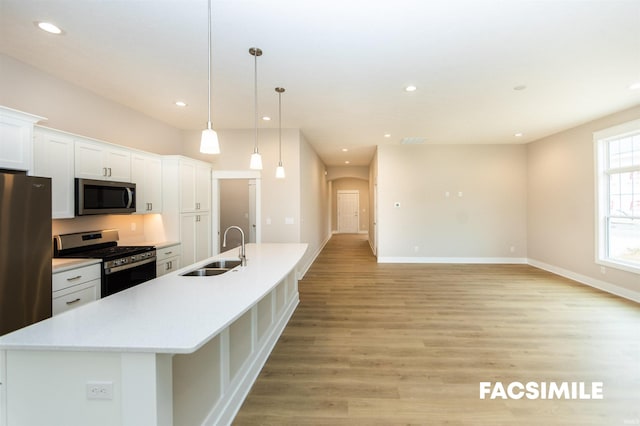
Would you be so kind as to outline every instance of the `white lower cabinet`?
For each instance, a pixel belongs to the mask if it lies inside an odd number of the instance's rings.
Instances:
[[[170,273],[180,268],[181,252],[181,244],[176,244],[174,245],[165,247],[160,249],[156,249],[156,273],[157,277]]]
[[[53,274],[52,285],[52,314],[56,315],[100,298],[101,286],[101,263],[91,265],[67,270]]]

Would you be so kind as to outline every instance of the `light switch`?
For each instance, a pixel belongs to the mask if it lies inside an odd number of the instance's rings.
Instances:
[[[289,225],[293,225],[294,223],[294,218],[292,217],[286,217],[285,220],[285,224]]]

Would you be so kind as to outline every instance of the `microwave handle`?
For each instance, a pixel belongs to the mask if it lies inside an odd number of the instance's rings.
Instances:
[[[129,208],[131,207],[133,200],[133,194],[131,189],[129,188],[125,188],[127,192],[128,201],[126,207]]]

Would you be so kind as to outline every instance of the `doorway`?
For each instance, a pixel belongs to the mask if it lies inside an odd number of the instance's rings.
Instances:
[[[337,233],[359,233],[359,191],[355,190],[337,190]]]
[[[228,232],[226,247],[222,247],[223,237],[222,233],[230,226],[238,226],[244,231],[246,243],[257,243],[261,242],[260,229],[260,192],[261,182],[259,172],[249,171],[228,172],[222,171],[215,171],[212,177],[212,198],[213,202],[212,217],[212,244],[214,255],[241,245],[241,235],[237,232]]]

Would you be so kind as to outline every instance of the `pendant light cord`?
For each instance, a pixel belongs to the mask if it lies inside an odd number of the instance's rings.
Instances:
[[[257,79],[258,81],[257,74],[257,66],[258,48],[255,48],[256,51],[254,55],[254,107],[255,115],[254,120],[255,134],[254,149],[254,153],[258,153],[258,103],[257,96],[258,98]]]
[[[279,166],[282,166],[282,149],[281,132],[282,134],[281,118],[282,114],[281,113],[281,97],[282,91],[278,91],[279,101]]]
[[[211,25],[212,27],[211,20],[211,0],[208,0],[208,129],[212,129],[211,120],[211,55]]]

